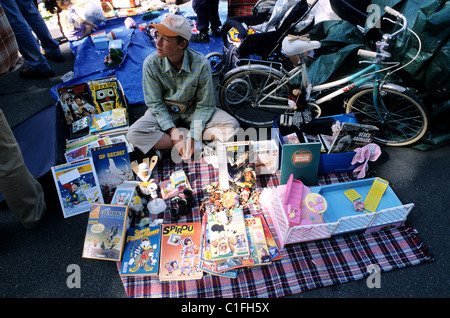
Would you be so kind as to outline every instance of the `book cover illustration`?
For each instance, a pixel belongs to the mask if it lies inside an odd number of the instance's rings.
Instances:
[[[122,258],[125,234],[128,227],[128,206],[113,205],[107,204],[91,204],[90,211],[86,232],[82,256],[84,258],[91,258],[105,260],[120,261]]]
[[[89,127],[89,133],[94,134],[105,131],[126,126],[128,125],[127,122],[126,109],[122,108],[114,109],[92,116],[92,123]]]
[[[232,184],[242,187],[247,187],[252,188],[256,187],[255,156],[249,141],[244,141],[242,142],[234,142],[219,144],[218,150],[219,170],[219,180],[221,189],[228,189]]]
[[[200,269],[209,274],[219,276],[233,278],[237,278],[237,270],[218,271],[217,267],[215,262],[211,260],[209,238],[209,228],[207,224],[208,217],[207,213],[203,215],[202,228],[201,244],[200,263]]]
[[[117,143],[114,144],[97,147],[91,149],[91,155],[97,174],[101,190],[105,203],[110,203],[118,185],[123,183],[125,181],[130,181],[134,180],[134,175],[132,170],[127,148],[125,143]]]
[[[82,118],[72,123],[72,134],[74,134],[78,132],[80,132],[88,128],[92,122],[92,115],[90,115],[88,116],[82,117]]]
[[[136,195],[137,191],[136,193],[137,182],[131,181],[124,181],[124,182],[117,186],[113,197],[110,204],[126,205],[130,206],[131,203],[133,198]]]
[[[65,218],[89,211],[91,203],[104,203],[97,175],[91,158],[87,158],[73,163],[68,163],[52,167],[51,169],[63,214]]]
[[[260,265],[266,265],[271,263],[271,259],[264,232],[260,219],[255,217],[246,217],[245,220],[246,229],[252,258],[255,266]]]
[[[59,99],[66,121],[68,125],[72,125],[72,123],[77,121],[87,116],[97,113],[96,109],[93,105],[91,94],[88,87],[87,83],[84,82],[63,87],[58,87],[57,91]]]
[[[93,101],[96,108],[98,114],[118,108],[126,108],[126,102],[121,85],[115,76],[111,76],[87,82],[91,91]]]
[[[211,259],[215,261],[233,257],[240,257],[249,255],[249,250],[247,237],[245,228],[245,224],[243,210],[239,207],[228,209],[227,211],[223,210],[213,214],[208,215],[209,236]]]
[[[256,214],[252,216],[260,219],[263,229],[271,261],[274,261],[279,260],[283,258],[274,238],[266,221],[263,215],[261,214]]]
[[[343,122],[340,126],[339,131],[332,144],[328,152],[328,153],[332,153],[353,152],[356,148],[365,146],[366,144],[371,143],[378,130],[378,127],[371,125],[367,125],[347,122]]]
[[[180,280],[189,280],[198,279],[203,276],[203,271],[199,268],[200,260],[201,239],[202,231],[202,224],[198,222],[188,223],[164,224],[162,226],[159,278],[161,281]]]
[[[138,228],[133,227],[127,230],[120,274],[126,276],[149,275],[157,275],[159,268],[161,226],[148,226],[150,227]]]
[[[280,184],[286,184],[291,174],[293,174],[295,179],[302,181],[306,186],[313,186],[317,184],[318,173],[321,151],[321,142],[310,142],[312,143],[290,144],[284,144],[283,146],[281,158],[281,165]]]

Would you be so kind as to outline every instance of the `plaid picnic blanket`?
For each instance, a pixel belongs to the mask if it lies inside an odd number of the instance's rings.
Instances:
[[[389,271],[432,261],[431,257],[413,229],[407,226],[367,234],[355,233],[332,237],[328,239],[288,245],[281,251],[283,259],[266,266],[251,268],[240,268],[237,278],[225,278],[205,274],[201,280],[169,282],[160,282],[157,277],[141,276],[126,276],[121,277],[128,297],[174,298],[178,297],[195,298],[254,298],[258,297],[271,298],[287,296],[316,288],[362,279],[371,275],[371,266],[377,265],[383,271]],[[198,200],[203,197],[203,189],[212,182],[217,181],[218,171],[205,162],[182,164],[174,164],[167,159],[154,170],[155,181],[168,179],[172,171],[183,169],[186,174]],[[352,174],[319,176],[319,184],[327,184],[355,180]],[[258,186],[262,187],[278,185],[278,175],[258,177]],[[197,206],[186,218],[187,222],[202,220]],[[264,214],[271,228],[270,215]],[[170,215],[164,215],[165,221],[170,222]],[[120,271],[120,262],[116,264]]]

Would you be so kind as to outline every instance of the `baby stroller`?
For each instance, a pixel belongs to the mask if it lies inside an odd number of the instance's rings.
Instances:
[[[261,6],[262,3],[267,4],[267,1],[259,1],[255,6],[253,11],[254,15],[233,17],[227,19],[222,28],[221,32],[223,40],[223,53],[215,52],[210,53],[206,56],[210,62],[213,75],[219,74],[220,78],[226,73],[232,69],[251,59],[253,61],[275,61],[280,62],[289,69],[293,65],[281,51],[281,44],[283,39],[288,33],[298,35],[305,34],[314,26],[314,17],[308,14],[311,9],[306,0],[294,0],[295,4],[289,8],[287,8],[292,1],[284,0],[278,0],[274,7],[266,6]]]

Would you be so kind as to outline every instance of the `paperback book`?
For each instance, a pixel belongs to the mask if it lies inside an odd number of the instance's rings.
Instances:
[[[87,158],[76,162],[64,164],[52,167],[51,169],[58,196],[64,217],[67,218],[81,213],[88,212],[92,203],[104,203],[98,178],[91,158]]]
[[[127,231],[120,275],[125,276],[149,276],[158,274],[159,266],[159,261],[161,246],[161,226],[150,226],[141,228],[133,227],[128,229]]]
[[[252,258],[255,266],[262,265],[267,265],[271,263],[271,259],[265,236],[263,227],[259,218],[253,217],[246,217],[245,220],[246,229]]]
[[[231,258],[246,256],[250,254],[246,232],[243,210],[239,206],[225,211],[225,210],[208,215],[208,220],[211,260],[216,261]]]
[[[123,250],[126,231],[129,226],[128,219],[128,206],[105,204],[91,204],[90,211],[86,232],[82,256],[84,258],[90,258],[104,260],[121,261]]]
[[[66,121],[68,125],[72,125],[72,123],[77,121],[87,116],[97,113],[96,109],[93,105],[92,97],[88,87],[87,83],[83,82],[84,83],[80,83],[57,88],[57,92],[59,99]]]
[[[89,133],[94,134],[114,129],[124,127],[128,125],[127,117],[125,108],[120,108],[118,109],[114,109],[100,113],[92,116],[92,122],[89,128]]]
[[[126,108],[127,105],[124,93],[120,83],[117,79],[116,76],[112,75],[104,78],[88,81],[88,83],[92,96],[95,107],[98,114],[118,108]]]
[[[124,143],[117,143],[99,147],[95,147],[91,149],[92,158],[98,177],[101,190],[105,203],[110,203],[118,185],[123,183],[125,181],[132,181],[134,178],[134,174],[132,170],[126,144]]]

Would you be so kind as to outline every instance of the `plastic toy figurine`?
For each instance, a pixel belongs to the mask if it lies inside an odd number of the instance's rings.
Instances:
[[[352,201],[355,211],[359,212],[363,212],[364,210],[364,204],[362,201],[362,197],[354,189],[350,189],[344,192],[344,194]]]
[[[144,212],[144,205],[142,199],[138,196],[134,196],[131,201],[129,208],[134,214],[134,215],[142,217],[145,215]]]

